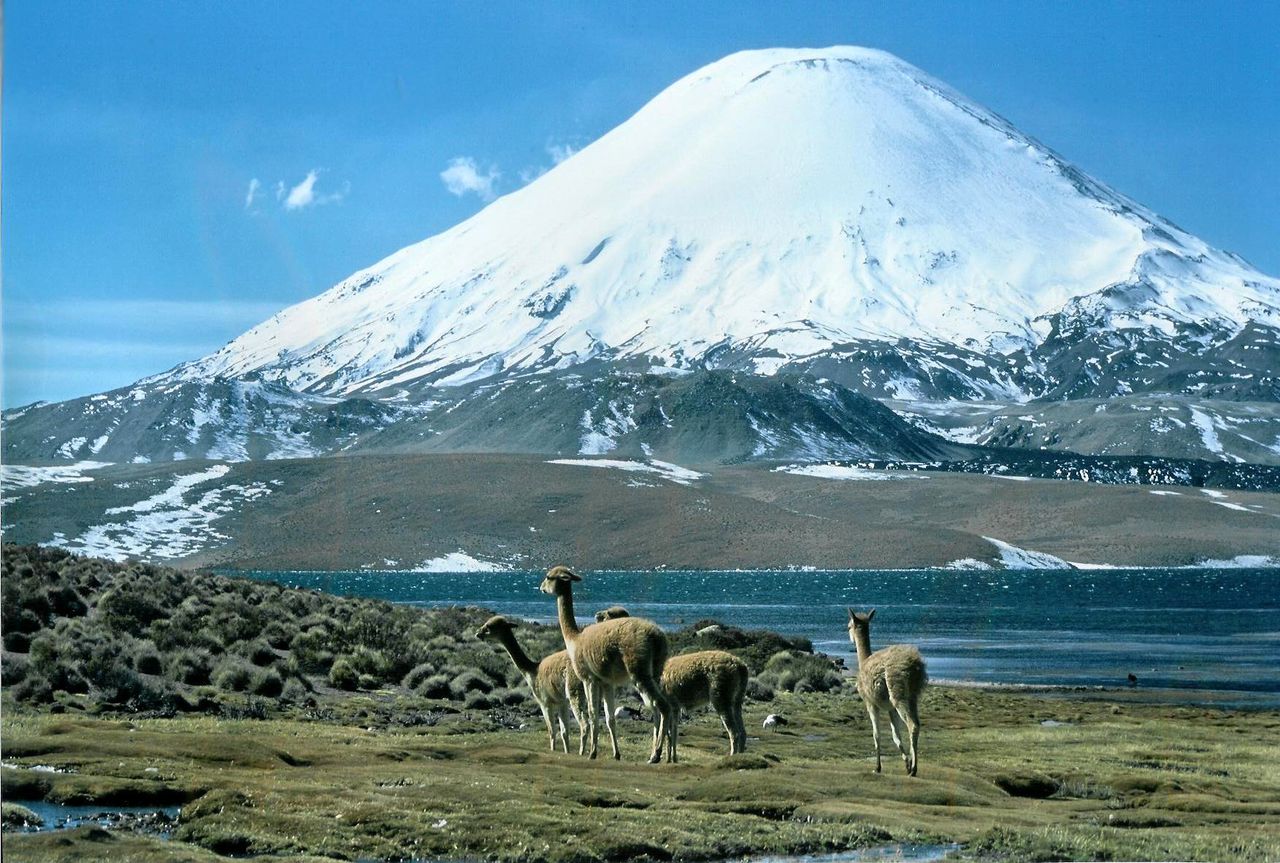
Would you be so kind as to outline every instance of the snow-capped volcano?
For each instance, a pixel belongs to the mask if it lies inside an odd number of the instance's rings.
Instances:
[[[1171,334],[1187,325],[1229,339],[1250,322],[1280,325],[1280,282],[1207,245],[1086,176],[999,117],[884,51],[838,47],[736,53],[673,84],[621,125],[526,187],[501,198],[457,227],[396,253],[311,300],[287,309],[209,356],[176,371],[184,379],[259,373],[296,389],[333,395],[374,392],[416,383],[457,384],[503,371],[575,363],[597,356],[640,356],[672,367],[696,365],[716,353],[746,353],[759,372],[869,341],[955,346],[985,356],[1034,351],[1055,329],[1054,315],[1088,316],[1096,326]],[[992,368],[975,376],[989,392],[1016,392],[1011,370]]]
[[[452,229],[399,252],[252,329],[209,356],[112,393],[6,413],[5,456],[18,460],[248,458],[315,457],[341,451],[497,451],[605,454],[713,461],[842,458],[944,458],[971,444],[1258,463],[1280,463],[1280,281],[1205,243],[1090,178],[1004,120],[891,54],[861,48],[754,50],[733,55],[679,80],[621,125],[538,179]]]

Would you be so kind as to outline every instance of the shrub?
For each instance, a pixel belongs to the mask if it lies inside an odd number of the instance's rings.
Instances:
[[[490,699],[495,704],[499,704],[510,707],[518,706],[525,702],[527,697],[522,689],[510,688],[500,688],[493,690],[490,694]]]
[[[375,687],[379,681],[388,679],[391,672],[393,663],[382,651],[361,645],[346,656],[358,674],[371,677]]]
[[[823,656],[789,651],[780,651],[772,656],[765,665],[764,671],[759,675],[758,683],[763,686],[793,692],[827,692],[842,685],[843,679],[830,660]]]
[[[454,697],[459,699],[472,692],[488,693],[493,689],[493,685],[483,676],[473,671],[467,670],[455,676],[450,683],[450,690]]]
[[[254,668],[240,657],[228,656],[219,663],[212,676],[212,681],[215,686],[225,691],[242,692],[249,686]]]
[[[213,658],[207,650],[196,648],[186,648],[171,656],[168,662],[167,673],[170,678],[179,682],[190,685],[202,685],[210,683],[213,666]]]
[[[53,631],[46,631],[32,640],[29,653],[32,670],[55,688],[77,693],[88,692],[88,681],[76,669],[76,659],[71,642],[61,634]]]
[[[272,647],[281,650],[288,648],[297,631],[295,626],[287,626],[277,619],[268,624],[262,635],[266,642]]]
[[[264,667],[269,666],[279,661],[279,656],[265,640],[260,639],[239,645],[236,652],[245,657],[255,666]]]
[[[436,674],[422,680],[414,690],[418,695],[428,698],[450,698],[452,694],[450,686],[451,678],[446,674]]]
[[[478,690],[469,692],[464,701],[464,706],[469,709],[480,710],[487,709],[493,705],[488,695],[484,692]]]
[[[45,704],[53,701],[54,688],[44,676],[36,674],[30,674],[21,681],[13,686],[12,693],[17,700],[33,704]]]
[[[253,672],[248,689],[254,694],[267,697],[277,697],[282,693],[284,685],[280,676],[274,669],[258,669]]]
[[[305,684],[299,678],[293,677],[284,682],[280,697],[284,700],[295,703],[304,703],[310,694]]]
[[[773,700],[775,693],[773,689],[756,678],[749,678],[746,694],[750,700],[763,702]]]
[[[161,658],[154,644],[149,641],[143,641],[136,646],[133,655],[133,666],[136,672],[153,675],[160,675],[163,671],[163,666]]]
[[[329,683],[336,688],[349,691],[356,690],[359,680],[359,675],[350,661],[345,655],[334,660],[329,672]]]
[[[411,669],[402,679],[401,684],[406,688],[412,690],[417,690],[422,683],[429,677],[433,675],[435,671],[434,667],[428,663],[422,663]]]
[[[118,580],[115,586],[103,594],[96,605],[96,613],[110,629],[138,636],[154,621],[166,615],[148,583],[141,580],[134,581]]]
[[[322,673],[328,671],[334,660],[331,637],[328,629],[323,626],[315,626],[295,634],[289,644],[292,659],[296,662],[299,668],[309,673]]]
[[[14,655],[6,654],[0,661],[0,677],[6,685],[13,685],[21,682],[27,675],[29,668],[28,662],[17,659]]]

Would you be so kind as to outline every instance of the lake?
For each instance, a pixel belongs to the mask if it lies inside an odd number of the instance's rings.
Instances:
[[[585,624],[599,608],[618,603],[669,628],[708,618],[739,627],[764,628],[811,639],[817,650],[854,660],[846,632],[846,606],[878,609],[872,631],[873,648],[903,641],[919,645],[934,680],[983,684],[1071,687],[1128,687],[1128,674],[1135,674],[1139,693],[1163,693],[1191,702],[1280,708],[1280,569],[1229,569],[697,572],[580,572],[586,579],[574,588],[579,622]],[[475,605],[538,622],[554,622],[554,601],[537,590],[541,572],[449,573],[362,571],[358,572],[252,572],[244,576],[343,595],[370,597],[422,606]]]

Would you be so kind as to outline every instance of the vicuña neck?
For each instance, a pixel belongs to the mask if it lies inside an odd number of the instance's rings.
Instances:
[[[854,633],[854,641],[856,648],[859,664],[865,661],[871,654],[869,631],[864,629],[857,629]]]
[[[570,640],[575,639],[581,631],[576,622],[574,611],[572,594],[570,590],[566,591],[557,595],[557,604],[559,624],[566,639]]]
[[[522,649],[511,630],[505,629],[498,629],[497,635],[501,643],[508,653],[519,670],[528,673],[536,673],[538,666]]]

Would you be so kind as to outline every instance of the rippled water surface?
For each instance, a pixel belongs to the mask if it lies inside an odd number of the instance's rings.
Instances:
[[[578,617],[585,624],[595,610],[616,603],[671,628],[709,617],[736,626],[769,629],[810,638],[817,649],[836,655],[853,656],[846,634],[846,606],[878,609],[872,634],[873,647],[899,642],[917,643],[926,657],[932,678],[979,683],[1084,686],[1126,686],[1129,673],[1137,676],[1139,688],[1181,691],[1188,700],[1280,707],[1280,569],[1145,569],[1074,571],[590,572],[575,589]],[[555,601],[536,590],[542,573],[257,572],[252,577],[339,594],[371,597],[424,606],[476,605],[528,619],[552,623]]]

